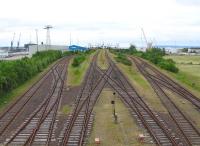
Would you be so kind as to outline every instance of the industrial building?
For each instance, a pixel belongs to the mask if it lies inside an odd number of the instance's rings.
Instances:
[[[31,56],[37,52],[38,51],[53,50],[68,51],[68,46],[56,45],[46,46],[48,45],[41,45],[43,44],[36,46],[38,45],[29,45],[28,48],[29,52],[29,56]]]
[[[69,51],[75,51],[73,52],[79,51],[83,52],[88,50],[88,48],[75,45],[71,45],[70,47],[69,45]]]

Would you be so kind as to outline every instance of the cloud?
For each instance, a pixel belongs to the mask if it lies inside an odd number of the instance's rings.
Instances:
[[[200,1],[198,0],[176,0],[176,2],[183,5],[187,5],[188,7],[188,5],[193,6],[199,6],[200,5]]]
[[[188,42],[188,40],[198,42],[198,38],[200,38],[200,20],[198,16],[200,15],[200,6],[198,0],[153,0],[149,1],[145,0],[72,0],[28,0],[21,0],[15,1],[11,0],[1,1],[0,17],[0,45],[9,44],[11,38],[14,32],[18,35],[21,31],[22,35],[22,43],[28,43],[30,40],[35,41],[35,29],[39,29],[39,37],[40,41],[45,41],[46,32],[43,28],[45,25],[50,24],[54,27],[51,31],[52,44],[65,44],[69,42],[69,38],[70,32],[75,43],[76,42],[83,42],[86,44],[92,42],[107,42],[115,44],[118,43],[128,44],[132,42],[136,42],[139,44],[141,41],[141,27],[143,27],[146,33],[148,39],[156,39],[158,43],[161,42],[173,43],[175,39],[179,43]]]

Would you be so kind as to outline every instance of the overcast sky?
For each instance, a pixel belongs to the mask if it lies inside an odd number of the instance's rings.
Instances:
[[[1,0],[0,17],[0,46],[9,45],[15,31],[17,41],[21,31],[21,45],[30,41],[35,42],[36,38],[35,29],[38,29],[39,41],[45,41],[46,31],[42,28],[46,25],[49,24],[54,27],[51,31],[52,44],[69,44],[70,40],[70,32],[71,34],[72,42],[78,44],[83,45],[101,43],[120,44],[120,46],[126,46],[132,43],[138,45],[144,44],[141,31],[141,27],[144,29],[148,40],[152,40],[154,44],[187,45],[200,45],[200,0]]]

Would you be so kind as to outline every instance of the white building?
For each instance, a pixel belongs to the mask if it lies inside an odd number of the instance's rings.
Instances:
[[[29,56],[31,56],[37,52],[38,51],[52,50],[56,50],[67,51],[68,50],[68,46],[54,45],[50,45],[52,46],[48,47],[45,45],[38,45],[38,48],[37,45],[33,44],[34,45],[30,45],[28,48],[29,54]]]
[[[200,54],[200,48],[189,48],[188,51],[188,53],[196,53]]]

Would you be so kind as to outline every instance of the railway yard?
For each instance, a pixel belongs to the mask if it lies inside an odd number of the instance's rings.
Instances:
[[[99,49],[90,55],[82,69],[85,73],[81,74],[80,85],[77,81],[72,70],[69,70],[73,56],[64,57],[59,60],[46,71],[40,79],[35,83],[25,92],[5,107],[0,113],[0,145],[5,146],[82,146],[136,146],[151,146],[155,145],[162,146],[200,146],[200,97],[198,93],[192,91],[161,70],[145,60],[141,58],[133,56],[127,56],[132,63],[129,67],[120,63],[115,60],[115,55],[105,49]]]

